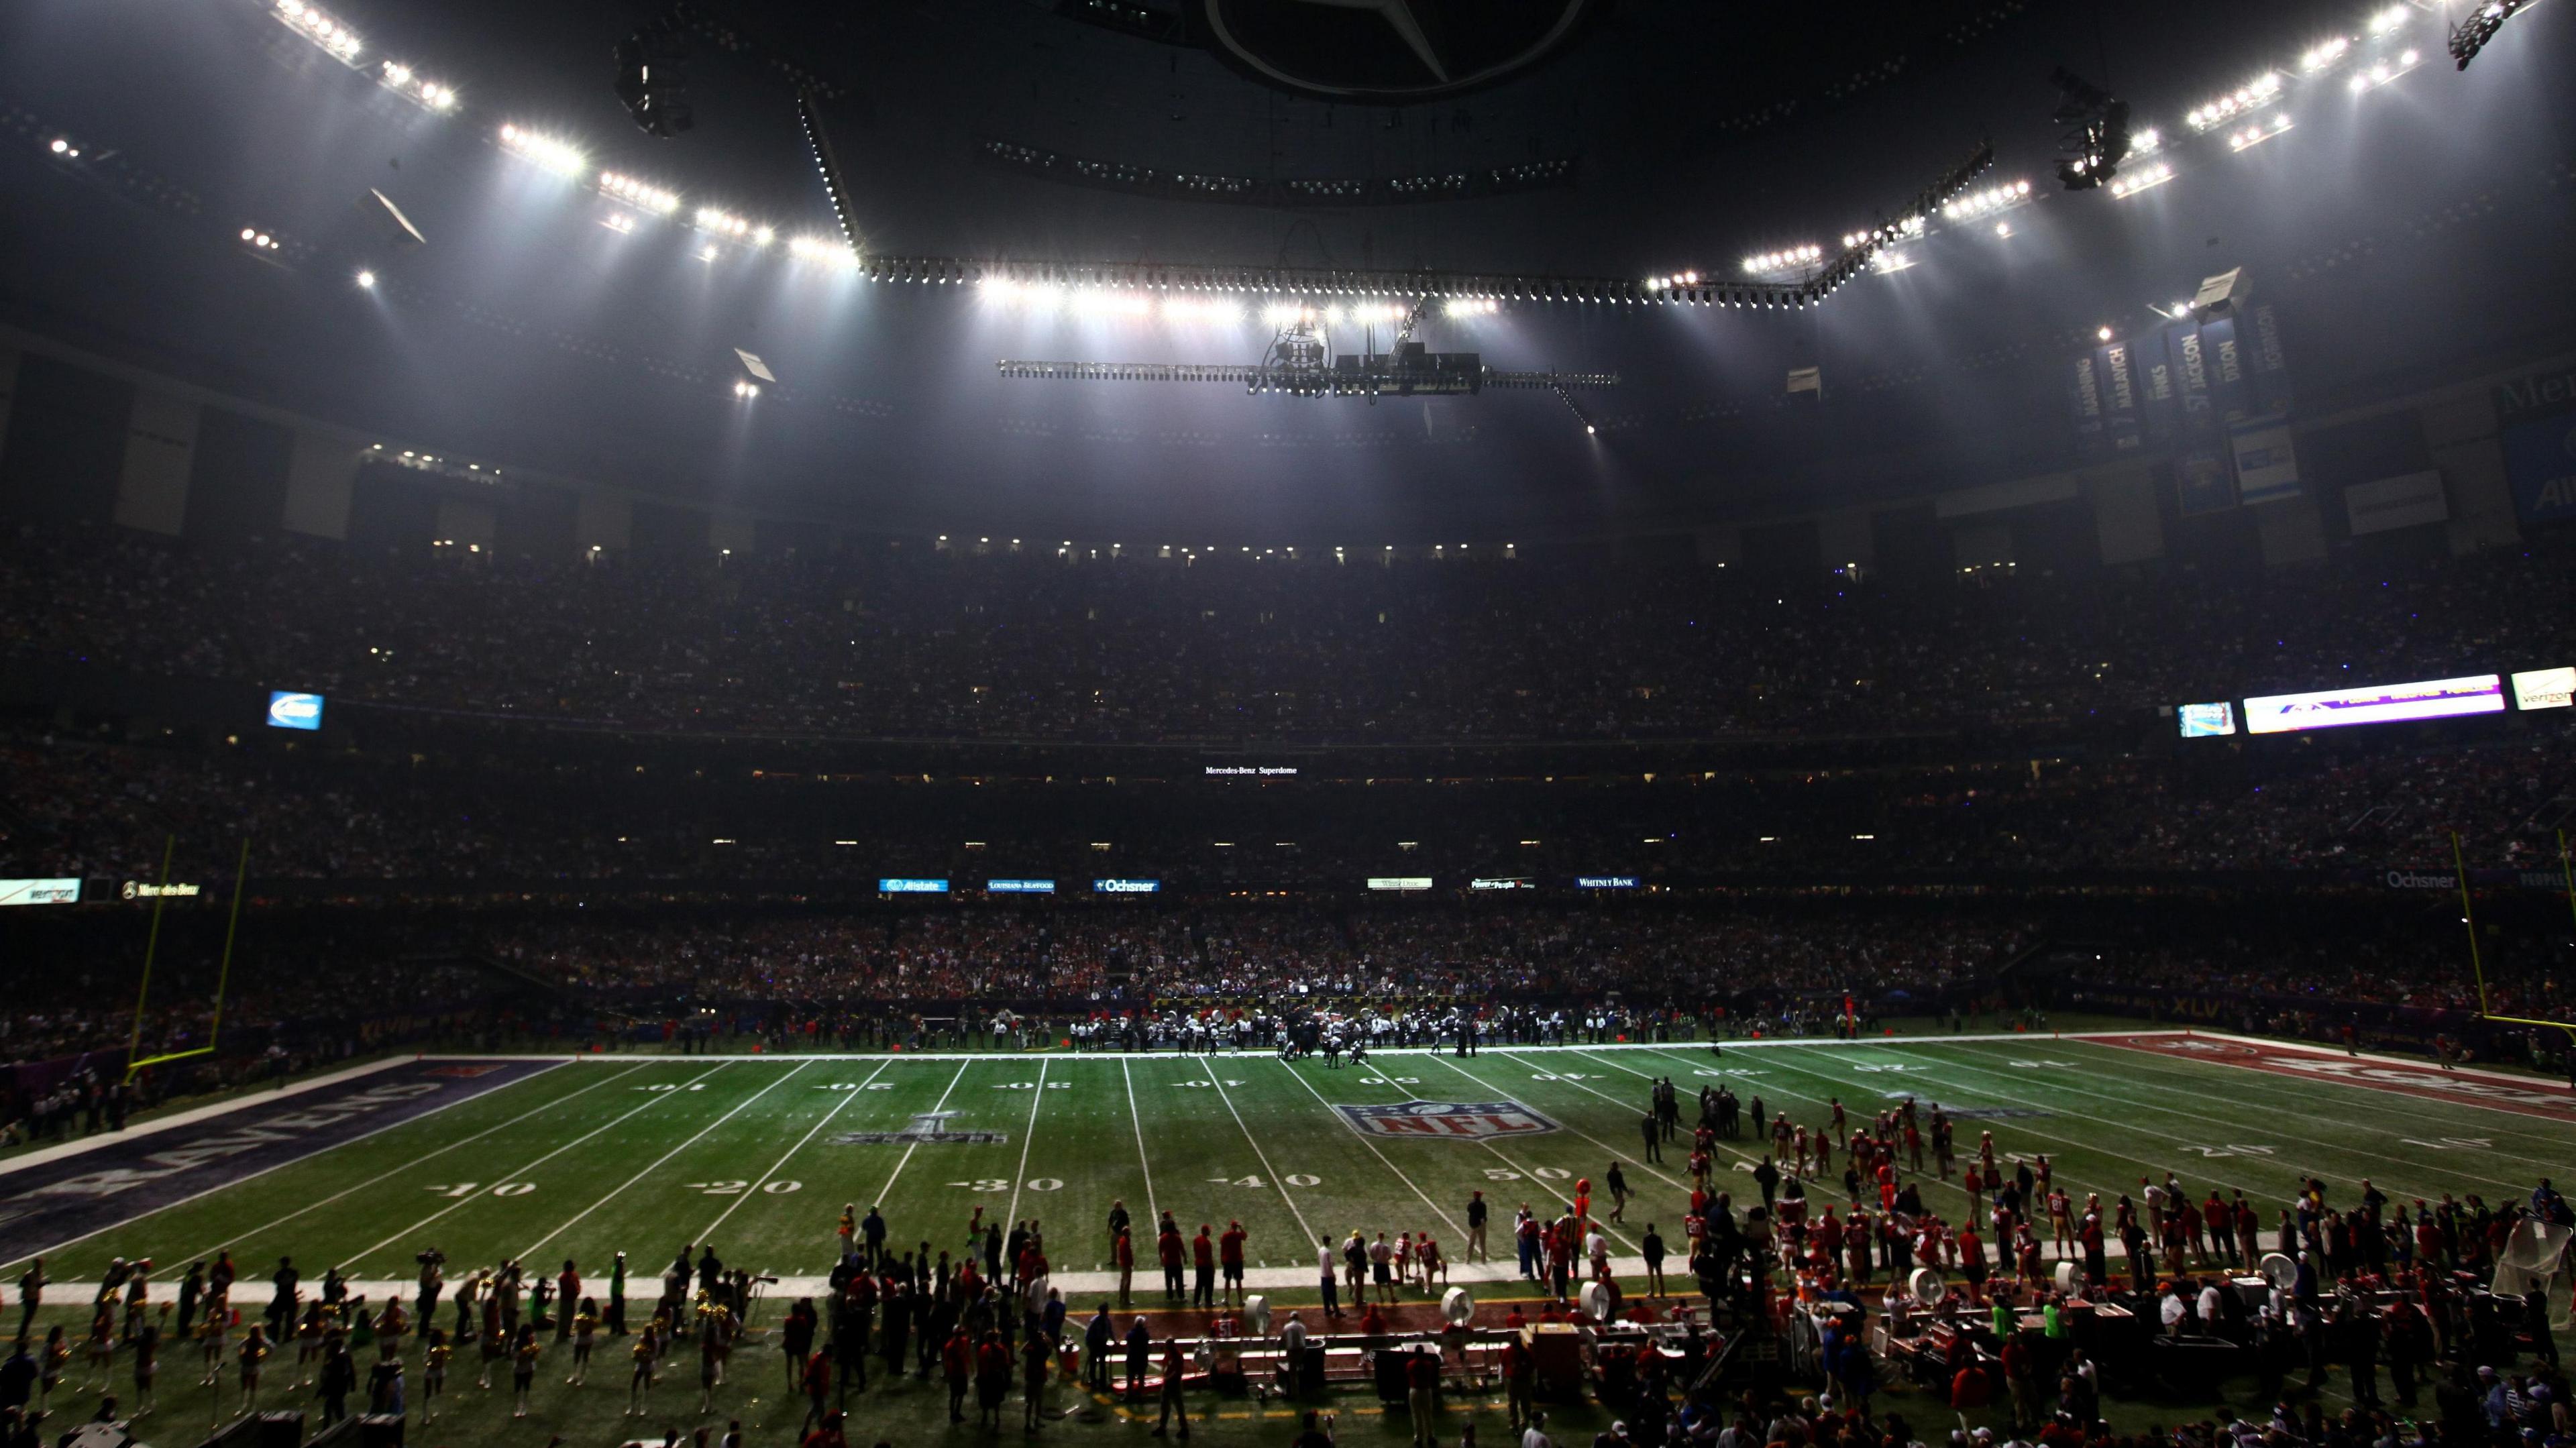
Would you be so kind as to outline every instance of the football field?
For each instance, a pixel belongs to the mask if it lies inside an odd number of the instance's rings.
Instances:
[[[638,1297],[683,1243],[713,1243],[723,1260],[807,1290],[829,1269],[842,1205],[880,1208],[894,1247],[963,1251],[971,1218],[1040,1221],[1059,1283],[1083,1294],[1107,1284],[1106,1213],[1122,1200],[1139,1222],[1140,1287],[1151,1276],[1151,1214],[1168,1208],[1184,1226],[1243,1224],[1255,1283],[1292,1300],[1310,1283],[1317,1237],[1429,1231],[1460,1261],[1470,1193],[1485,1193],[1505,1258],[1513,1210],[1525,1201],[1546,1216],[1618,1160],[1638,1198],[1610,1234],[1617,1254],[1631,1256],[1648,1221],[1678,1243],[1688,1138],[1643,1163],[1640,1124],[1652,1079],[1669,1075],[1685,1100],[1713,1080],[1815,1128],[1838,1097],[1857,1122],[1905,1094],[1954,1112],[1963,1157],[1983,1130],[2011,1157],[2047,1153],[2067,1190],[2113,1197],[2170,1168],[2192,1191],[2242,1189],[2269,1225],[2305,1175],[2320,1175],[2346,1204],[2365,1177],[2400,1201],[2449,1193],[2512,1200],[2575,1160],[2576,1098],[2551,1083],[2217,1037],[2143,1032],[2085,1037],[2022,1036],[1695,1045],[1389,1052],[1344,1070],[1252,1052],[1212,1055],[594,1056],[555,1062],[412,1061],[274,1105],[254,1096],[233,1111],[55,1160],[16,1158],[0,1171],[0,1246],[16,1264],[41,1251],[54,1281],[94,1280],[112,1256],[150,1258],[163,1291],[189,1263],[229,1249],[259,1301],[280,1255],[313,1279],[330,1267],[380,1293],[415,1276],[415,1254],[437,1246],[452,1277],[511,1258],[548,1273],[569,1257],[600,1288],[612,1253],[629,1253]],[[1761,1143],[1748,1134],[1719,1150],[1720,1184],[1747,1198]],[[395,1102],[382,1115],[333,1116],[332,1091],[366,1089]],[[1943,1182],[1926,1201],[1955,1220],[1965,1197]]]

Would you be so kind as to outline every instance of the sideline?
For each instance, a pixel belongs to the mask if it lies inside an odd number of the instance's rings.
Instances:
[[[78,1156],[111,1145],[157,1135],[176,1128],[193,1125],[266,1103],[288,1099],[400,1066],[427,1060],[476,1060],[480,1058],[411,1055],[391,1057],[294,1082],[279,1089],[241,1091],[221,1101],[129,1125],[121,1131],[98,1131],[71,1141],[0,1159],[0,1178],[31,1168]]]

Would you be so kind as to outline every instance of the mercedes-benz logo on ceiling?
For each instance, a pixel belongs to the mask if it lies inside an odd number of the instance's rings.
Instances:
[[[1565,46],[1607,0],[1196,0],[1211,49],[1270,84],[1310,94],[1358,101],[1403,102],[1449,95],[1500,80],[1534,65]]]

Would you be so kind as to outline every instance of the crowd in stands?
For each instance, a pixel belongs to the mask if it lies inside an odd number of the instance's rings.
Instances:
[[[868,915],[767,915],[699,921],[564,919],[495,931],[491,945],[503,959],[569,985],[717,1001],[835,1002],[1041,1000],[1123,1008],[1159,1000],[1259,1001],[1317,999],[1375,1002],[1623,996],[1632,1001],[1742,1002],[1849,991],[1871,1006],[1890,998],[1936,1000],[2009,960],[2034,934],[2028,925],[1951,922],[1934,931],[1911,919],[1591,910],[1391,911],[1341,915],[1323,910],[1192,908],[1128,911],[1066,911],[971,907]]]
[[[181,841],[180,879],[230,872],[233,844],[249,835],[254,878],[506,885],[551,881],[866,882],[886,875],[1089,879],[1107,875],[1163,879],[1180,886],[1279,883],[1349,889],[1368,875],[1561,878],[1612,872],[1685,884],[1697,875],[1777,872],[2360,871],[2449,868],[2455,830],[2477,868],[2554,868],[2556,829],[2576,817],[2576,773],[2555,743],[2499,739],[2451,748],[2356,748],[2262,763],[2165,755],[2061,759],[2030,765],[1681,778],[1608,790],[1580,782],[1389,790],[1317,783],[1295,786],[1303,817],[1265,824],[1268,796],[1174,796],[1066,784],[1002,799],[961,783],[937,789],[741,780],[720,784],[645,777],[566,779],[551,770],[293,760],[245,751],[81,742],[25,733],[0,745],[13,796],[0,804],[0,873],[23,877],[152,878],[168,836]]]
[[[536,559],[444,548],[397,556],[315,540],[253,540],[219,549],[182,547],[127,530],[63,531],[23,525],[0,552],[0,657],[301,687],[346,700],[543,718],[609,720],[637,729],[996,739],[1293,738],[1352,742],[1694,737],[1773,731],[1857,733],[2092,720],[2176,703],[2538,665],[2576,629],[2563,544],[2411,564],[2363,562],[2254,574],[2178,571],[2138,581],[2009,578],[1990,586],[1780,588],[1738,570],[1617,568],[1518,561],[1412,566],[1223,559],[971,557],[921,544],[834,556]]]

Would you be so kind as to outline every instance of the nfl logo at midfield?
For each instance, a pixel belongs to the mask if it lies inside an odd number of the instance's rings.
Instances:
[[[1549,1133],[1558,1129],[1555,1122],[1518,1103],[1507,1101],[1463,1103],[1413,1100],[1400,1103],[1345,1105],[1336,1106],[1352,1129],[1362,1134],[1382,1137],[1479,1140],[1497,1137]]]

